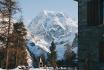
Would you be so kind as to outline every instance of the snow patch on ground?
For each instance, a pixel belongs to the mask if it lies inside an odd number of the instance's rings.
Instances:
[[[31,68],[28,70],[49,70],[49,69],[37,68]],[[10,70],[22,70],[18,68],[14,68],[16,69],[8,69]],[[0,68],[0,70],[8,70],[6,69],[4,69]]]

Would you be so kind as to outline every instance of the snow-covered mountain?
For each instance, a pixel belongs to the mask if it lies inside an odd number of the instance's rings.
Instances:
[[[35,54],[39,55],[39,53],[43,53],[44,51],[49,52],[50,52],[49,49],[49,47],[52,41],[54,41],[56,45],[56,50],[58,55],[58,59],[62,59],[64,54],[64,51],[67,49],[65,48],[66,46],[64,45],[68,44],[72,45],[73,41],[75,37],[75,35],[78,31],[78,27],[77,22],[72,19],[63,13],[61,12],[47,11],[43,11],[41,12],[40,12],[38,16],[34,17],[36,18],[32,20],[32,21],[27,28],[28,28],[28,33],[27,37],[29,41],[28,44],[29,51],[30,50]],[[34,46],[33,44],[34,42]]]

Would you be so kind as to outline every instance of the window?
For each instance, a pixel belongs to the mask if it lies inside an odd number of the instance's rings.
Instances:
[[[87,21],[89,26],[94,26],[98,25],[103,24],[103,2],[102,1],[104,0],[90,0],[92,1],[88,1],[87,4]]]

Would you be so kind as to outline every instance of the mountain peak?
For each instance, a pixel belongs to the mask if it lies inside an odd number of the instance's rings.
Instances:
[[[58,16],[61,17],[66,15],[62,12],[56,11],[55,13],[55,11],[43,10],[41,13],[40,11],[41,15],[52,16],[50,15],[56,16]]]
[[[57,51],[60,58],[62,58],[63,55],[65,50],[64,47],[67,43],[68,44],[72,45],[72,43],[75,37],[75,35],[78,31],[77,32],[78,28],[76,22],[77,21],[75,21],[63,13],[62,12],[58,12],[43,10],[44,11],[40,12],[39,16],[38,14],[37,17],[30,23],[28,28],[30,32],[31,32],[33,36],[38,38],[40,39],[38,43],[35,42],[35,44],[36,44],[41,47],[45,47],[41,49],[45,49],[50,47],[49,46],[53,40],[54,38],[54,41],[57,47],[56,48]],[[43,42],[44,41],[49,44],[48,45],[47,47],[46,43],[44,46]],[[36,38],[35,40],[34,37],[32,41],[36,41]],[[61,52],[63,49],[63,51],[60,55],[60,50]],[[42,42],[41,40],[42,38]],[[41,42],[43,43],[40,43]]]

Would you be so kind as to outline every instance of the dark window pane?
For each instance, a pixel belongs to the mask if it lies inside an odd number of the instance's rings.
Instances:
[[[88,1],[87,6],[87,13],[88,17],[87,15],[87,21],[89,26],[94,26],[98,25],[103,24],[102,20],[103,22],[103,2],[102,1],[104,0],[90,0],[92,1]]]

